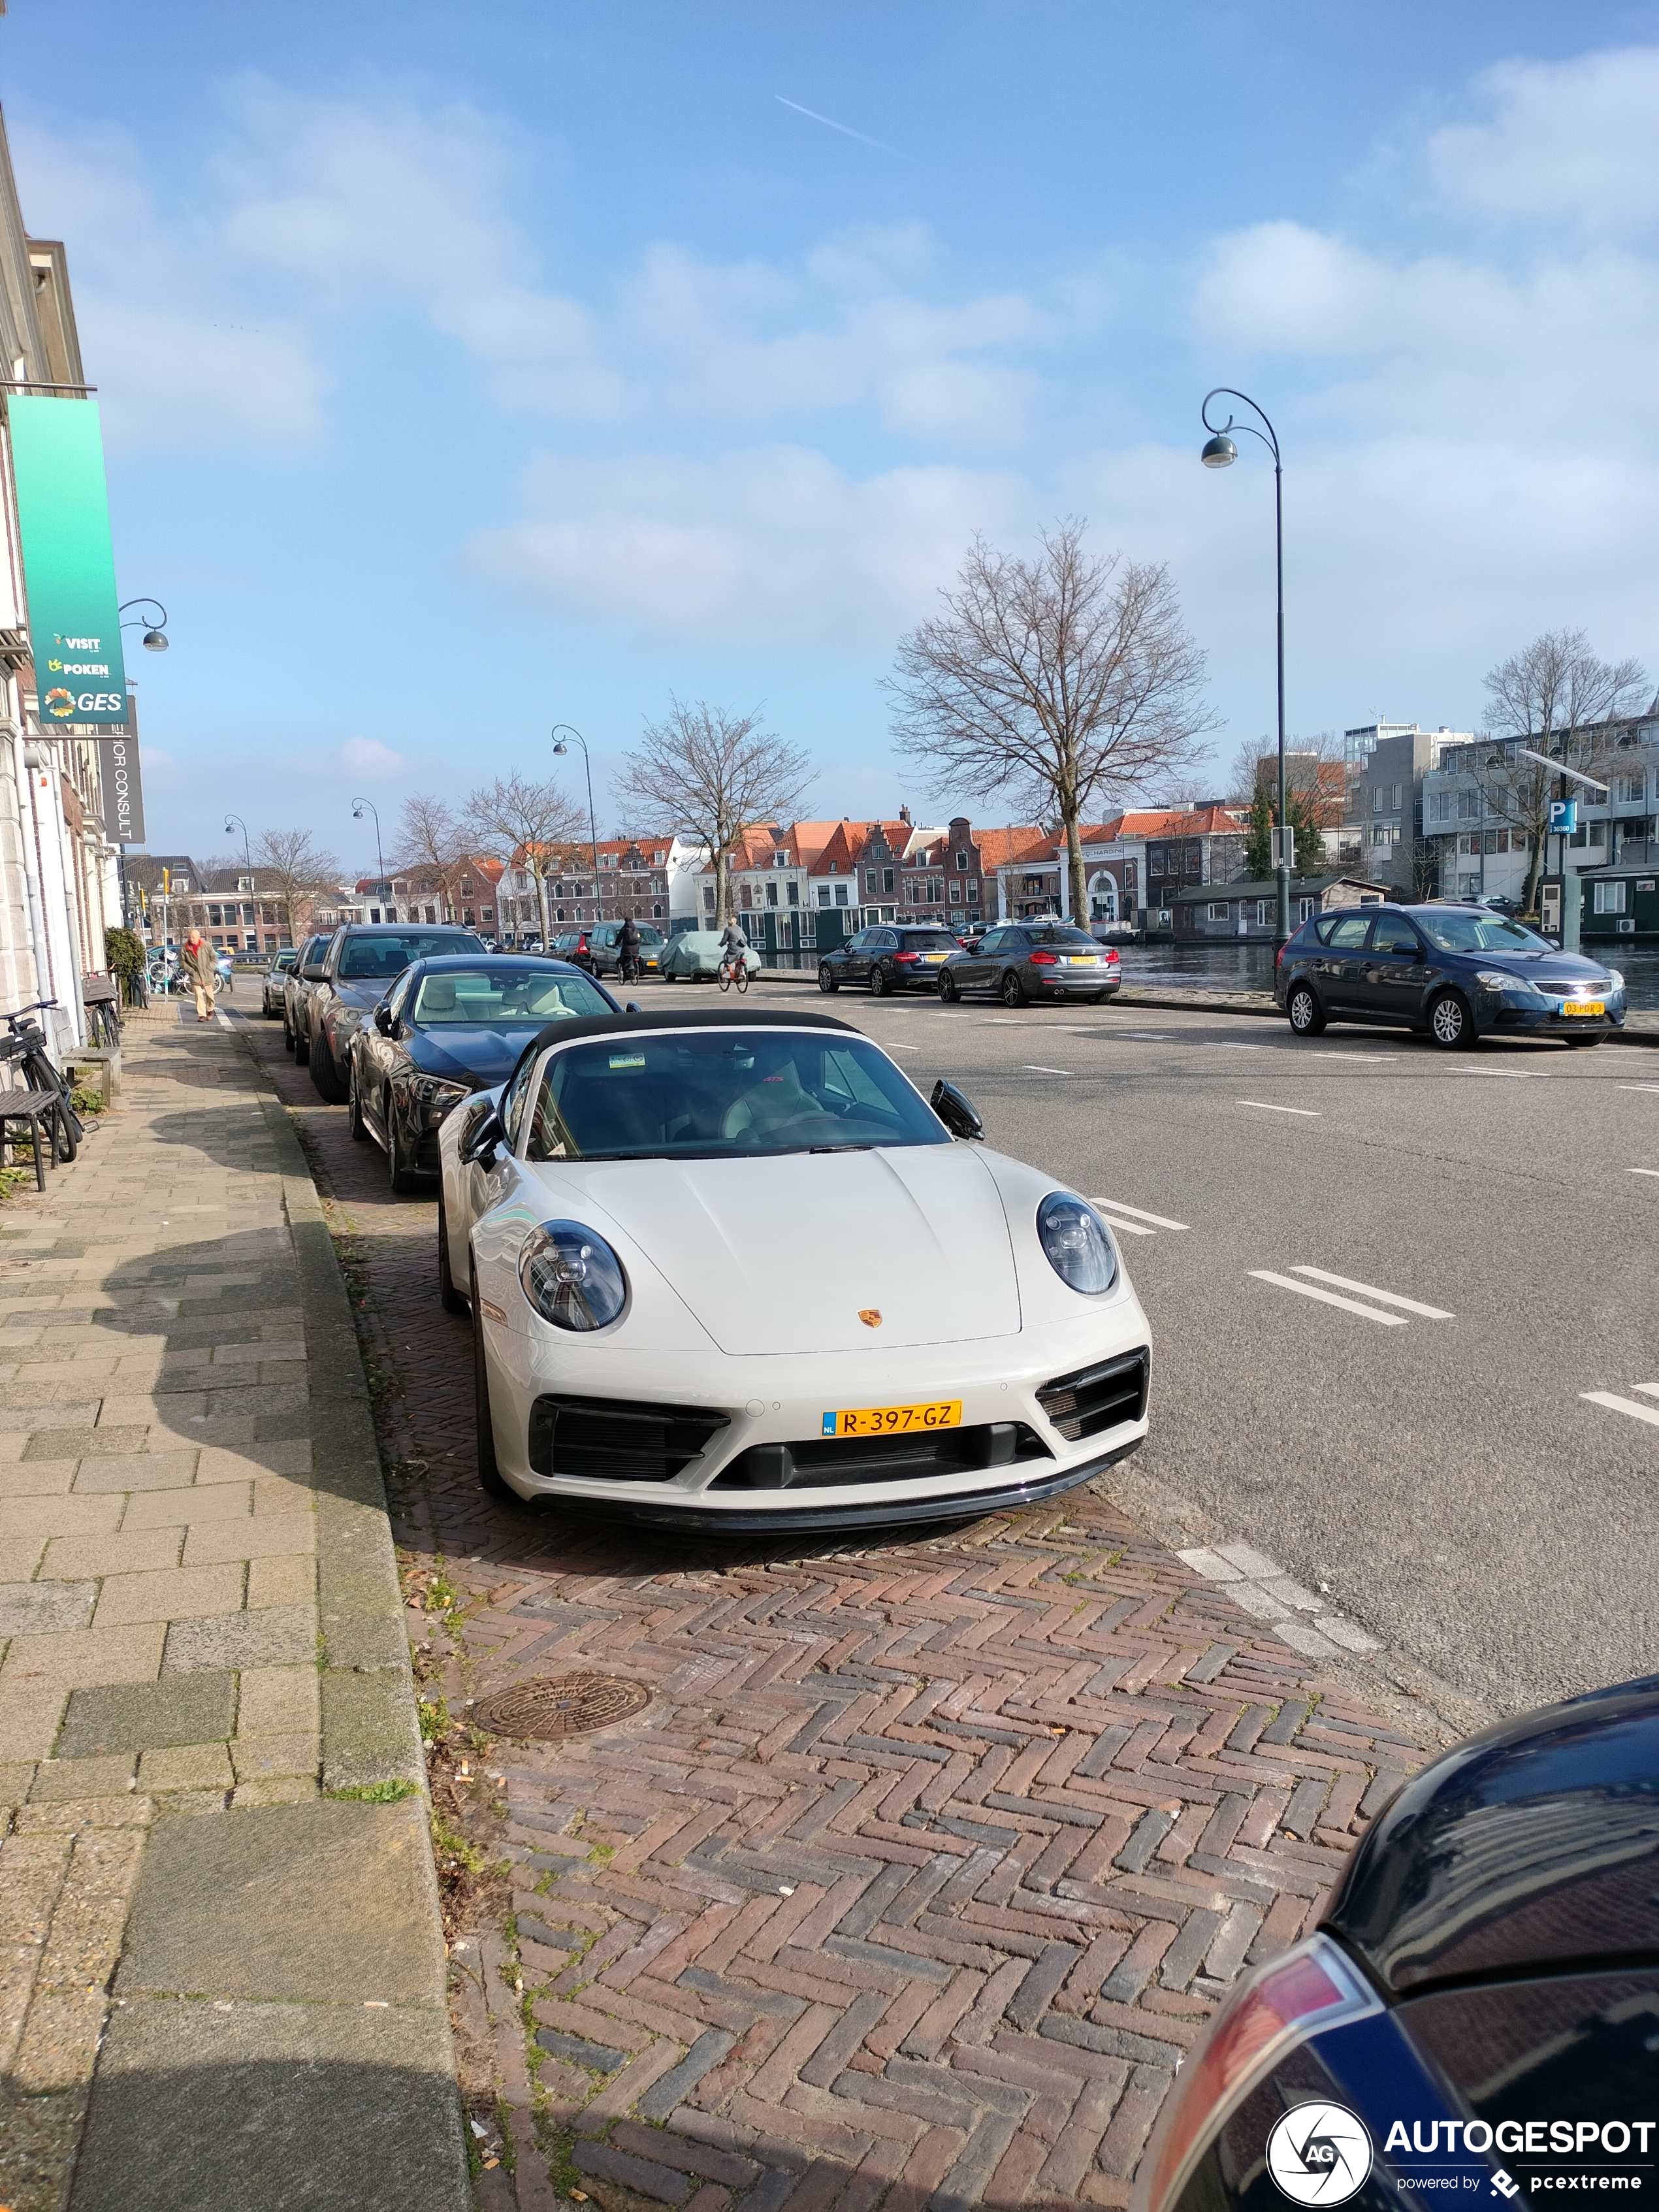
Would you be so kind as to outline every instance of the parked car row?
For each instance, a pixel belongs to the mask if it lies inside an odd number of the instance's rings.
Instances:
[[[1101,945],[1084,929],[1062,921],[1041,918],[993,925],[969,945],[938,926],[888,924],[868,927],[818,960],[819,990],[830,995],[844,987],[862,985],[875,997],[902,991],[928,991],[951,1004],[971,993],[983,992],[1012,1007],[1042,1000],[1103,1004],[1121,988],[1121,958],[1115,947]]]

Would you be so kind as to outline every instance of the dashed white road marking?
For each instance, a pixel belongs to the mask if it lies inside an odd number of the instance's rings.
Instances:
[[[1455,1317],[1450,1312],[1311,1266],[1293,1265],[1292,1273],[1345,1290],[1355,1292],[1426,1318],[1448,1319]]]
[[[1659,1427],[1659,1407],[1644,1406],[1615,1394],[1600,1391],[1579,1393],[1582,1399],[1607,1410],[1614,1411],[1643,1423]],[[1650,1389],[1655,1386],[1636,1386]]]
[[[1638,1383],[1632,1386],[1637,1391],[1645,1395],[1659,1398],[1659,1383]]]
[[[1112,1229],[1121,1234],[1125,1233],[1137,1236],[1152,1237],[1157,1234],[1156,1230],[1150,1225],[1116,1217],[1102,1206],[1099,1210]]]
[[[1627,1091],[1638,1091],[1652,1093],[1659,1093],[1659,1084],[1620,1084],[1616,1087]]]
[[[1091,1203],[1103,1208],[1109,1208],[1115,1213],[1127,1215],[1170,1231],[1185,1231],[1190,1225],[1111,1198],[1097,1197],[1091,1200]]]
[[[1640,1167],[1632,1167],[1626,1171],[1640,1176],[1659,1179],[1659,1170]]]
[[[1250,1270],[1253,1278],[1344,1310],[1385,1326],[1408,1326],[1406,1316],[1380,1310],[1357,1300],[1275,1272],[1264,1270]]]
[[[917,1052],[922,1048],[916,1045],[894,1042],[884,1048],[889,1051]]]
[[[1240,1099],[1234,1102],[1240,1105],[1296,1115],[1305,1118],[1322,1118],[1316,1109],[1305,1109],[1265,1102]]]
[[[1379,1063],[1395,1060],[1400,1055],[1390,1054],[1377,1054],[1367,1052],[1324,1048],[1320,1048],[1316,1055],[1320,1060],[1336,1059],[1364,1061],[1369,1063]]]
[[[1543,1071],[1504,1070],[1494,1067],[1460,1066],[1454,1066],[1448,1073],[1506,1079],[1540,1079]]]
[[[1211,1040],[1212,1048],[1253,1051],[1276,1048],[1264,1042],[1249,1042],[1228,1040]]]
[[[1037,1064],[1024,1064],[1024,1072],[1042,1073],[1056,1076],[1068,1076],[1073,1071]]]

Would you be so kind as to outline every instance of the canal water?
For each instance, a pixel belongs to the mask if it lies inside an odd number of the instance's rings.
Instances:
[[[1186,988],[1200,990],[1271,990],[1274,957],[1270,945],[1246,944],[1194,946],[1121,945],[1120,948],[1125,982],[1160,989]],[[1632,1008],[1659,1009],[1659,946],[1623,947],[1599,944],[1589,956],[1621,971],[1626,978],[1628,1005]]]

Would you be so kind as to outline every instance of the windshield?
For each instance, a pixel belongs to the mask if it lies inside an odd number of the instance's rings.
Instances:
[[[481,941],[470,933],[448,932],[442,934],[412,933],[349,939],[343,948],[338,972],[342,980],[390,979],[416,961],[483,949]]]
[[[448,1025],[533,1026],[558,1019],[607,1014],[615,1011],[605,995],[583,975],[555,972],[543,966],[501,961],[467,969],[452,969],[429,973],[422,979],[409,1020],[420,1029]]]
[[[1048,945],[1055,945],[1095,949],[1095,940],[1084,931],[1071,925],[1056,924],[1045,927],[1025,926],[1027,933],[1034,943]]]
[[[1431,944],[1440,950],[1461,951],[1488,951],[1534,954],[1553,952],[1557,948],[1520,924],[1495,915],[1455,911],[1441,913],[1418,909],[1413,917]]]
[[[948,1133],[898,1069],[875,1047],[852,1035],[724,1030],[704,1032],[615,1036],[556,1052],[550,1061],[538,1096],[526,1153],[532,1160],[739,1157],[949,1143]]]

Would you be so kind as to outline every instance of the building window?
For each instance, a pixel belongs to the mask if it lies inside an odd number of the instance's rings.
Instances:
[[[849,886],[845,884],[837,884],[834,887],[836,906],[839,908],[846,908],[849,902]]]
[[[1437,791],[1430,796],[1430,819],[1437,822],[1444,822],[1449,819],[1451,794],[1446,791]]]
[[[1298,901],[1299,921],[1305,922],[1310,919],[1315,911],[1316,902],[1313,898],[1304,896]]]
[[[866,871],[865,883],[866,893],[872,895],[875,894],[877,888],[877,872],[873,870]]]
[[[1255,918],[1257,927],[1267,927],[1272,918],[1268,902],[1263,899],[1257,901]]]
[[[769,908],[776,908],[779,904],[778,887],[775,882],[768,882],[765,886],[767,903]]]
[[[712,913],[714,908],[717,892],[713,885],[704,886],[703,896],[703,903],[706,910]]]
[[[1644,800],[1645,791],[1644,775],[1638,775],[1617,777],[1614,783],[1615,796],[1621,803],[1639,804]]]
[[[969,856],[966,849],[959,849],[956,854],[956,866],[958,871],[966,872],[969,866]]]
[[[787,902],[790,907],[799,907],[800,886],[798,882],[792,880],[786,886]]]
[[[1372,788],[1372,811],[1374,814],[1381,814],[1383,807],[1383,792],[1382,787],[1378,786]]]
[[[1457,794],[1457,817],[1460,820],[1478,819],[1482,811],[1480,790],[1477,789],[1461,789]]]
[[[1626,909],[1626,884],[1621,881],[1601,881],[1593,885],[1593,910],[1597,914],[1622,914]]]
[[[830,906],[830,886],[826,883],[821,883],[817,887],[817,905],[825,909]]]
[[[962,900],[962,886],[953,880],[950,885],[950,902],[954,904],[960,904]]]
[[[1231,913],[1231,902],[1210,902],[1206,911],[1208,921],[1224,922],[1229,919]]]

